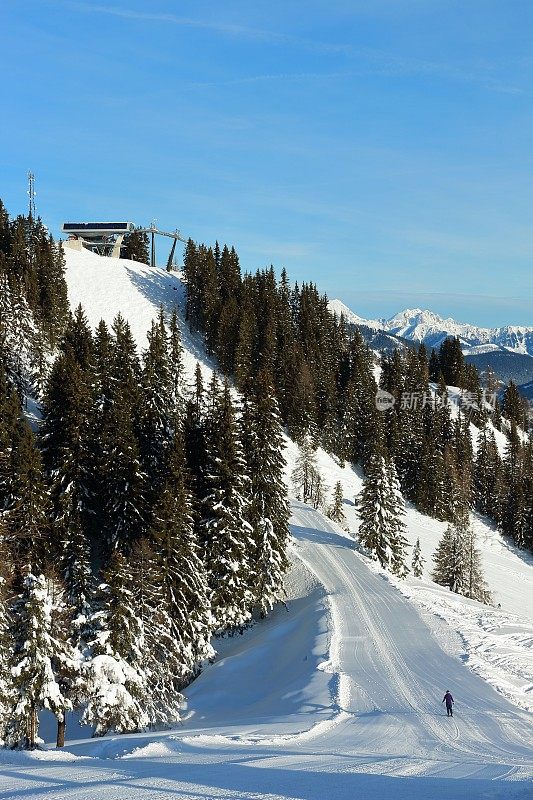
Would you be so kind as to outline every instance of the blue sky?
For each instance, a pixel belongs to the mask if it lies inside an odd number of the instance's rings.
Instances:
[[[234,243],[245,269],[286,266],[292,279],[313,280],[332,297],[340,297],[361,316],[389,316],[403,307],[424,307],[479,324],[533,324],[533,3],[508,0],[268,0],[189,2],[122,0],[94,2],[18,0],[0,4],[0,51],[3,57],[0,90],[0,194],[12,215],[26,208],[26,170],[37,174],[37,210],[56,235],[63,220],[119,217],[181,230],[198,241]]]

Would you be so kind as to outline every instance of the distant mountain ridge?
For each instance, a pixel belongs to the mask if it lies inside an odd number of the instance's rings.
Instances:
[[[446,337],[455,336],[460,339],[465,355],[475,355],[488,353],[500,350],[533,357],[533,327],[519,326],[506,326],[494,328],[485,328],[466,323],[461,323],[451,318],[444,319],[432,311],[419,309],[405,309],[389,319],[367,320],[357,315],[340,300],[332,300],[329,304],[330,310],[338,315],[343,314],[347,322],[372,329],[385,331],[413,342],[423,342],[429,347],[438,347]]]

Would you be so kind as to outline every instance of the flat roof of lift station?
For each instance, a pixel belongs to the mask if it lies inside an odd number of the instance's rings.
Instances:
[[[135,225],[131,222],[65,222],[62,226],[62,231],[71,234],[96,234],[100,235],[107,234],[116,234],[129,232],[135,230]]]

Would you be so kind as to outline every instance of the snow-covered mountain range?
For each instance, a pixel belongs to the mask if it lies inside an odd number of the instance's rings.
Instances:
[[[411,341],[424,343],[429,347],[438,347],[446,337],[457,336],[462,343],[464,353],[471,355],[493,352],[499,350],[525,355],[533,356],[533,327],[517,326],[507,326],[495,328],[485,328],[466,323],[461,323],[451,318],[444,319],[432,311],[419,309],[405,309],[389,319],[367,320],[357,315],[337,298],[329,303],[330,310],[338,314],[343,314],[347,322],[357,325],[362,325],[375,330],[383,330]]]

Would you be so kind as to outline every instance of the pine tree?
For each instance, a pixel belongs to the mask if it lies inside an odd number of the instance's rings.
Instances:
[[[497,520],[499,516],[497,509],[498,488],[500,483],[502,472],[502,465],[494,435],[494,433],[485,427],[479,432],[477,443],[477,450],[474,468],[473,483],[473,492],[475,505],[478,511]]]
[[[137,612],[137,601],[132,590],[132,568],[121,553],[115,551],[111,558],[102,583],[98,591],[98,609],[93,616],[95,635],[91,644],[92,656],[88,665],[87,688],[88,699],[82,722],[94,726],[94,736],[101,736],[112,730],[118,733],[137,731],[145,727],[150,720],[146,711],[147,680],[143,659],[144,630]]]
[[[503,406],[502,410],[504,415],[508,420],[512,420],[519,426],[525,429],[527,427],[525,421],[525,406],[524,399],[520,394],[515,383],[511,380],[505,391],[503,401]]]
[[[102,327],[97,332],[95,348],[97,395],[94,412],[92,452],[94,475],[92,526],[100,532],[100,544],[109,549],[118,548],[125,552],[145,531],[148,512],[147,505],[147,481],[141,458],[138,434],[142,407],[140,389],[140,368],[129,326],[119,314],[113,325],[114,337],[109,343],[107,333]],[[111,364],[101,363],[100,356],[110,350]]]
[[[268,374],[260,373],[253,389],[244,395],[241,417],[241,436],[248,480],[250,500],[247,517],[252,529],[253,547],[250,560],[254,567],[251,573],[254,602],[262,615],[266,614],[281,597],[283,592],[283,575],[288,567],[286,551],[289,534],[289,512],[284,475],[285,461],[283,455],[284,444],[278,408]]]
[[[462,529],[450,523],[439,543],[433,558],[435,565],[432,576],[435,582],[447,587],[452,591],[464,595],[465,584],[464,555],[464,545]]]
[[[359,529],[360,540],[375,560],[401,577],[406,575],[404,526],[402,520],[405,511],[393,462],[388,462],[382,451],[377,450],[371,459],[362,491],[357,499],[357,507],[361,521]]]
[[[337,481],[334,489],[333,502],[328,511],[328,517],[342,526],[345,524],[346,520],[343,508],[344,500],[342,485],[340,481]]]
[[[419,538],[418,537],[416,543],[413,549],[411,569],[414,577],[419,578],[423,577],[423,573],[424,569],[425,561],[422,556],[421,551]]]
[[[12,678],[10,671],[12,642],[11,631],[11,615],[10,602],[12,590],[13,573],[14,569],[10,553],[6,543],[7,532],[0,516],[0,740],[4,740],[9,711],[12,704],[12,693],[13,689]],[[1,223],[1,205],[0,207],[0,225]]]
[[[18,424],[21,412],[19,396],[8,380],[2,356],[2,352],[0,349],[0,513],[8,508],[9,503],[14,501],[14,493],[12,487],[13,474],[12,465],[13,448]]]
[[[100,438],[100,451],[98,455],[98,476],[100,492],[98,493],[99,509],[98,517],[101,521],[107,548],[127,551],[135,540],[143,534],[146,524],[146,477],[141,464],[138,442],[134,429],[134,422],[125,391],[117,389],[112,404],[104,414],[99,434]]]
[[[142,661],[146,678],[145,710],[151,727],[159,723],[166,725],[179,721],[180,717],[180,707],[184,699],[178,688],[182,681],[175,676],[180,674],[180,669],[176,670],[176,641],[174,637],[174,625],[169,604],[169,598],[164,596],[161,589],[162,575],[159,561],[148,539],[141,539],[134,545],[130,561],[132,582],[131,587],[136,603],[136,612],[144,633],[142,641]]]
[[[215,655],[209,643],[213,625],[209,596],[208,580],[193,526],[191,501],[185,485],[185,457],[181,434],[176,432],[167,462],[165,482],[156,505],[151,531],[155,561],[158,567],[159,594],[168,609],[171,627],[169,633],[172,644],[168,657],[169,672],[177,682],[179,689],[198,672],[202,661]]]
[[[435,349],[432,349],[429,361],[429,377],[431,381],[437,382],[442,373],[441,372],[439,357]]]
[[[67,712],[80,705],[85,696],[84,654],[79,642],[80,621],[77,617],[77,609],[70,604],[62,582],[58,577],[56,568],[49,568],[47,578],[47,587],[50,598],[51,610],[51,638],[57,643],[56,652],[52,660],[52,665],[55,679],[59,687],[61,695],[65,701],[63,709],[55,713],[57,721],[57,730],[56,747],[63,747],[65,743]],[[88,613],[87,605],[83,610]]]
[[[89,435],[93,400],[93,372],[91,368],[91,346],[75,340],[71,329],[61,352],[54,363],[47,386],[41,429],[41,438],[44,464],[52,503],[51,527],[53,535],[54,555],[58,558],[69,599],[76,607],[76,616],[86,616],[89,587],[88,547],[86,539],[85,524],[89,512],[91,485],[91,472]]]
[[[206,403],[201,368],[197,363],[195,373],[195,380],[193,393],[186,403],[185,416],[183,423],[183,435],[186,458],[189,487],[193,496],[194,528],[201,547],[205,549],[204,529],[201,523],[206,514],[204,503],[208,494],[208,485],[207,478],[209,466],[207,443],[207,425],[205,415]]]
[[[170,366],[168,356],[168,339],[163,312],[161,311],[159,319],[152,322],[152,327],[148,334],[148,347],[143,356],[143,368],[141,380],[142,392],[142,407],[140,425],[140,453],[144,471],[146,475],[152,497],[156,495],[163,479],[162,469],[171,440],[174,420],[174,407]]]
[[[60,604],[57,596],[58,592],[53,580],[32,572],[32,568],[28,565],[23,572],[22,589],[13,606],[14,631],[13,636],[15,642],[11,669],[14,685],[14,699],[6,732],[6,741],[13,747],[35,748],[38,731],[38,712],[44,708],[52,712],[61,724],[67,710],[71,709],[72,705],[62,685],[66,672],[75,673],[77,668],[77,659],[64,634],[54,623],[54,617]]]
[[[388,509],[392,536],[391,543],[391,554],[390,567],[392,572],[396,575],[403,578],[407,575],[409,571],[406,562],[406,553],[407,541],[405,537],[405,526],[403,519],[405,512],[405,504],[402,496],[399,482],[393,460],[388,458],[386,472],[389,496],[388,501]]]
[[[150,264],[148,238],[146,232],[136,229],[125,236],[121,250],[120,257],[126,259],[133,260],[147,265]]]
[[[38,289],[38,312],[37,317],[41,329],[45,335],[48,343],[52,349],[56,346],[67,323],[69,311],[65,273],[65,260],[61,244],[56,244],[51,236],[47,234],[44,226],[38,230],[34,243]]]
[[[464,357],[462,351],[461,343],[458,337],[448,337],[442,343],[439,350],[439,364],[445,383],[449,386],[463,386],[463,381],[465,368]]]
[[[310,436],[305,436],[299,447],[299,451],[291,477],[294,489],[297,499],[306,503],[311,502],[316,493],[316,485],[320,478],[316,456],[316,447]]]
[[[438,546],[434,556],[435,567],[432,576],[434,581],[461,595],[485,603],[490,602],[490,595],[483,578],[480,555],[475,546],[475,535],[470,525],[468,512],[464,509],[458,516],[455,522],[448,526]]]
[[[30,552],[34,552],[35,564],[42,564],[44,554],[42,543],[49,530],[49,499],[43,480],[41,456],[36,446],[35,438],[27,421],[22,417],[18,420],[13,436],[10,483],[5,517],[8,533],[16,560],[23,562]]]
[[[169,324],[168,349],[168,361],[170,385],[170,395],[173,408],[175,413],[179,416],[183,415],[184,398],[185,394],[184,387],[184,378],[183,349],[177,311],[174,307]]]
[[[208,468],[207,479],[208,491],[204,504],[202,524],[205,547],[205,560],[211,592],[212,611],[215,617],[217,630],[241,628],[249,619],[254,600],[253,594],[250,590],[250,573],[253,568],[250,557],[254,544],[251,524],[247,522],[249,486],[245,477],[245,466],[235,418],[235,414],[227,383],[220,394],[214,382],[210,394],[213,399],[207,402],[211,406],[208,422]]]

